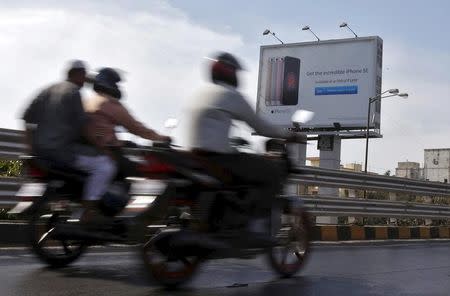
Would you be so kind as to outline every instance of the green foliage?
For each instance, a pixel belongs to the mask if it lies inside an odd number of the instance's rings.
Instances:
[[[17,177],[21,176],[22,169],[22,165],[23,165],[22,161],[16,160],[0,160],[0,177]],[[16,219],[16,215],[11,215],[7,213],[9,211],[6,209],[1,209],[0,207],[0,220],[12,220]]]
[[[21,174],[23,162],[19,160],[0,160],[0,176],[5,177],[19,177]]]

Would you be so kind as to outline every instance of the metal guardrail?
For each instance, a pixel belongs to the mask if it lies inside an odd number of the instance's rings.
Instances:
[[[7,129],[0,129],[0,159],[18,159],[19,156],[23,154],[25,150],[24,137],[24,132],[22,131]]]
[[[349,188],[363,190],[368,190],[392,192],[407,193],[426,196],[437,196],[450,197],[450,184],[444,183],[425,181],[403,178],[344,171],[303,166],[294,169],[290,177],[290,181],[308,185],[314,185],[328,187]]]
[[[409,218],[447,219],[450,219],[450,206],[395,201],[375,200],[367,200],[351,198],[344,198],[317,196],[300,196],[306,205],[306,207],[311,214],[319,216],[351,216],[370,217]]]
[[[406,193],[428,196],[439,196],[450,197],[450,184],[417,180],[344,171],[302,166],[294,169],[289,181],[309,185],[355,189]],[[405,217],[414,217],[438,219],[450,219],[450,207],[437,205],[394,201],[370,200],[317,196],[302,196],[306,206],[313,215],[341,216],[374,216],[398,218]],[[7,159],[17,159],[25,150],[23,131],[0,129],[0,158]],[[21,183],[21,179],[13,178],[0,178],[0,207],[10,208],[18,201],[15,195]]]
[[[18,178],[0,178],[0,208],[9,208],[13,206],[18,200],[15,195],[16,193],[19,189],[21,184],[22,184],[22,180]]]

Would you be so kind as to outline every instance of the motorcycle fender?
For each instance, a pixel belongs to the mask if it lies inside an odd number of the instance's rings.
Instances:
[[[174,228],[165,228],[167,229],[163,229],[158,233],[150,238],[144,245],[144,249],[150,246],[150,245],[154,245],[162,251],[163,250],[168,248],[168,244],[173,237],[177,234],[180,233],[180,229]]]

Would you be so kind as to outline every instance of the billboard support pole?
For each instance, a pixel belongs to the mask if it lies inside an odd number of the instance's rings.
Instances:
[[[289,154],[291,158],[293,165],[298,166],[304,166],[306,163],[306,158],[307,146],[306,144],[291,143],[287,144],[287,146],[288,151],[289,149]],[[287,184],[285,188],[285,193],[289,195],[293,194],[294,195],[306,194],[304,193],[306,192],[302,192],[302,185],[299,185],[295,183],[293,184]]]
[[[320,162],[319,166],[322,168],[335,169],[340,169],[341,151],[341,138],[335,135],[330,137],[332,141],[332,145],[326,145],[329,147],[320,148]],[[339,196],[339,188],[319,187],[319,195],[330,196]],[[337,224],[337,217],[319,216],[316,219],[316,223],[321,224]]]

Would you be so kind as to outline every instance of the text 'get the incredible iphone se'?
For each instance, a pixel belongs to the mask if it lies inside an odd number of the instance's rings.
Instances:
[[[273,57],[268,59],[266,90],[265,100],[266,106],[298,105],[300,62],[300,59],[294,57],[286,56],[284,57]]]

